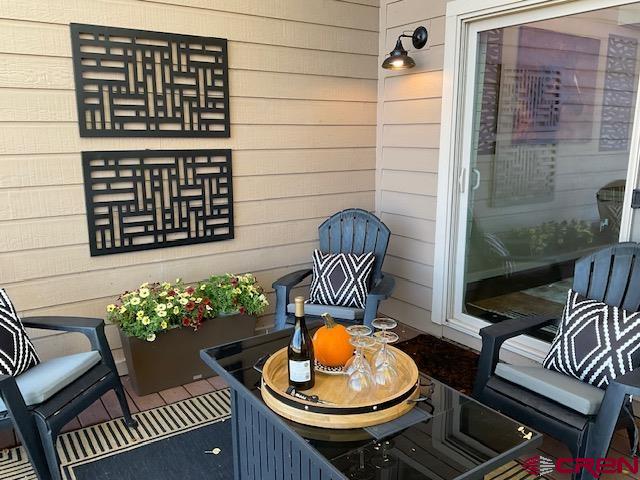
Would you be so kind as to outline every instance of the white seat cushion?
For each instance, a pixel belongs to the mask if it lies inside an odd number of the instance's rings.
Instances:
[[[518,366],[502,363],[498,363],[495,370],[497,376],[554,401],[585,415],[592,415],[597,414],[603,399],[605,391],[569,376],[561,373],[549,370],[541,366]]]
[[[41,363],[31,368],[24,373],[16,377],[16,382],[27,406],[36,405],[48,399],[81,376],[101,361],[101,355],[96,351],[91,351],[55,358]],[[6,411],[5,403],[0,399],[0,411]]]
[[[305,303],[304,307],[306,315],[320,316],[324,313],[328,313],[335,318],[345,320],[361,320],[364,316],[364,309],[339,306],[324,305],[311,303]],[[287,309],[287,313],[295,313],[295,304],[288,304]]]

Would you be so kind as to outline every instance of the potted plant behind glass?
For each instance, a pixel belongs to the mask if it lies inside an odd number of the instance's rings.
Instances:
[[[213,276],[207,280],[191,286],[185,285],[178,279],[175,283],[150,284],[144,283],[136,290],[120,295],[116,303],[107,307],[108,317],[111,322],[118,325],[124,353],[132,386],[138,395],[144,395],[191,382],[209,374],[210,370],[200,361],[199,350],[249,337],[254,334],[257,317],[269,303],[253,274],[238,275],[226,274]]]

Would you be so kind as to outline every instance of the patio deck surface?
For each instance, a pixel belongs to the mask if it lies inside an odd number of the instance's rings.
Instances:
[[[127,375],[122,378],[132,413],[147,410],[227,387],[226,383],[218,377],[212,377],[144,396],[138,396],[133,390]],[[62,431],[68,431],[93,425],[116,418],[121,417],[122,413],[114,393],[110,391],[66,426]],[[539,455],[550,458],[570,457],[569,451],[564,445],[552,438],[545,435],[543,444],[537,452],[532,452],[529,456]],[[615,435],[609,454],[610,457],[628,457],[629,448],[626,433],[618,431]],[[16,438],[13,430],[1,430],[0,435],[0,449],[16,446]],[[415,337],[423,332],[401,324],[396,331],[402,341]],[[605,479],[640,479],[640,474],[628,474],[616,475],[611,474],[601,477]],[[545,477],[560,480],[567,480],[569,476],[555,473],[545,475]],[[636,422],[640,425],[640,419],[636,414]],[[512,480],[511,476],[502,480]]]

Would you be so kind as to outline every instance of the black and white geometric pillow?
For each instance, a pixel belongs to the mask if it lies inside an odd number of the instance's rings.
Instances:
[[[324,253],[317,249],[313,253],[313,275],[310,290],[310,302],[320,304],[359,308],[364,308],[368,291],[368,283],[375,259],[374,252],[369,252],[361,254],[343,253],[336,254]]]
[[[566,374],[603,389],[614,379],[640,366],[640,312],[631,313],[617,307],[610,306],[604,303],[588,299],[570,289],[559,328],[550,350],[543,362],[543,367]]]
[[[0,289],[0,374],[16,376],[41,362],[32,343],[27,336],[25,329],[12,303],[4,289]]]

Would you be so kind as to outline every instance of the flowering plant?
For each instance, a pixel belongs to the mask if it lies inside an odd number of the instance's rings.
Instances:
[[[247,313],[253,315],[261,314],[268,302],[260,286],[251,274],[239,275],[226,274],[213,277],[194,286],[185,286],[179,278],[174,284],[166,282],[159,284],[143,283],[138,289],[121,294],[115,303],[107,306],[108,319],[119,326],[125,335],[153,342],[158,334],[173,328],[190,327],[197,331],[203,321],[223,313]]]
[[[216,315],[220,313],[234,313],[238,312],[242,314],[256,315],[263,311],[268,302],[260,286],[255,278],[251,273],[241,275],[236,275],[228,274],[212,276],[206,281],[200,283],[199,290],[204,296],[210,299]]]

